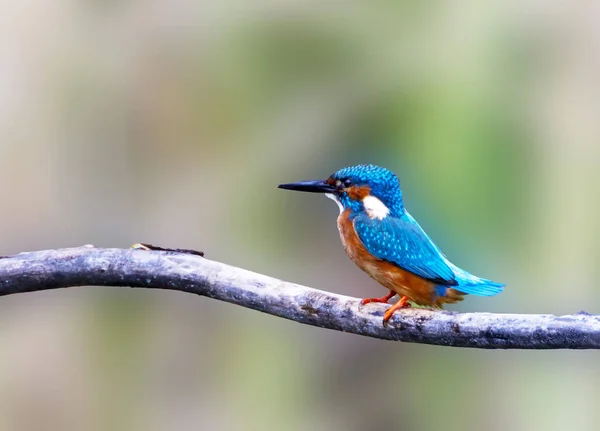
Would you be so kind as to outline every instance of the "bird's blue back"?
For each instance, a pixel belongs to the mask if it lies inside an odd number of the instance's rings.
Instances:
[[[368,252],[379,258],[392,263],[403,269],[435,283],[439,285],[453,287],[465,293],[487,296],[501,293],[503,285],[495,282],[477,277],[459,268],[451,263],[412,217],[406,210],[400,217],[389,216],[382,219],[372,219],[364,212],[353,215],[353,222],[355,231]]]
[[[362,243],[370,253],[381,259],[391,262],[415,274],[439,284],[452,285],[457,285],[454,273],[444,260],[441,253],[417,224],[404,214],[400,217],[386,217],[382,219],[372,219],[365,213],[360,213],[355,216],[353,221],[355,230]]]

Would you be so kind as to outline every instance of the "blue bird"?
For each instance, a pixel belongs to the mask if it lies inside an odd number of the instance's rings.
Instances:
[[[451,263],[404,207],[402,193],[397,176],[387,169],[373,165],[358,165],[341,169],[323,181],[305,181],[278,185],[283,189],[317,193],[323,193],[338,204],[340,211],[337,224],[346,253],[357,266],[390,291],[388,295],[378,298],[366,298],[361,301],[362,305],[373,302],[386,303],[396,294],[401,298],[384,313],[384,326],[396,310],[410,306],[409,300],[419,305],[442,308],[443,304],[462,301],[465,294],[491,296],[502,292],[504,285],[475,276]]]

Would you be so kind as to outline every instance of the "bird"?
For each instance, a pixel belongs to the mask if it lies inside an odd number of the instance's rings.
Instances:
[[[491,296],[501,293],[506,285],[476,276],[453,264],[448,259],[405,208],[399,180],[395,174],[386,168],[370,164],[361,164],[340,169],[324,180],[302,181],[278,185],[282,189],[323,194],[337,203],[340,211],[337,221],[341,241],[348,256],[357,266],[389,291],[386,296],[362,299],[361,305],[372,303],[386,303],[395,296],[399,295],[399,300],[384,312],[383,321],[384,327],[396,311],[414,304],[440,310],[444,305],[462,301],[465,295]]]

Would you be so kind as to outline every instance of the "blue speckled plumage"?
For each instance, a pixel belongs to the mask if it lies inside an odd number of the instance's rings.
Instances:
[[[406,210],[403,215],[399,217],[388,216],[382,220],[371,219],[365,214],[359,214],[354,219],[354,227],[358,236],[368,251],[375,256],[393,263],[406,270],[441,286],[450,286],[464,293],[486,296],[494,295],[501,292],[503,285],[477,277],[457,267],[450,262]]]
[[[371,219],[367,214],[363,213],[355,216],[353,220],[355,230],[358,236],[368,251],[375,256],[393,263],[417,275],[440,284],[453,286],[458,284],[455,277],[454,273],[441,256],[439,252],[423,231],[404,214],[398,218],[389,216],[381,220]]]
[[[406,300],[410,299],[420,304],[437,306],[462,300],[464,294],[487,296],[498,294],[503,290],[503,284],[477,277],[451,263],[404,207],[399,180],[390,170],[374,165],[358,165],[344,168],[334,173],[326,181],[308,181],[280,185],[281,188],[301,191],[325,193],[337,202],[341,210],[338,219],[338,228],[347,253],[356,264],[382,285],[401,296],[401,300],[385,313],[384,323],[390,318],[394,311],[405,306]],[[371,302],[387,302],[389,295],[382,298],[371,298],[363,300],[363,304]]]

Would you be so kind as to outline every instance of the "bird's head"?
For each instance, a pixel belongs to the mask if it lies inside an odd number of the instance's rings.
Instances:
[[[325,180],[305,181],[279,185],[279,188],[300,191],[322,193],[337,202],[341,211],[349,209],[354,213],[366,212],[372,218],[384,219],[387,215],[400,216],[404,211],[399,181],[395,174],[384,168],[373,165],[358,165],[341,169],[334,173]]]

